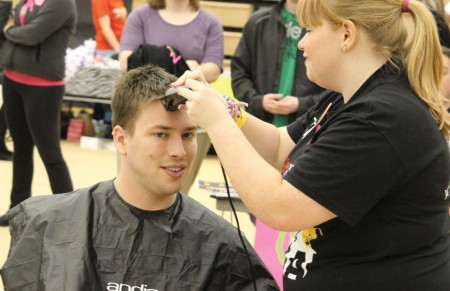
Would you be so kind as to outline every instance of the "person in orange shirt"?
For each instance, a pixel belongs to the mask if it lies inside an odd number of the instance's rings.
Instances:
[[[92,13],[95,30],[96,46],[96,55],[100,55],[104,57],[110,57],[119,52],[119,46],[120,40],[127,16],[127,11],[122,0],[92,0]]]

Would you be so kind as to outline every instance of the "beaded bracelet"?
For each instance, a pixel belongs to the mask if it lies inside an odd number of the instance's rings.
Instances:
[[[242,128],[246,121],[247,115],[245,109],[244,111],[244,107],[248,107],[247,103],[235,100],[225,95],[223,95],[223,97],[227,103],[227,108],[228,112],[230,115],[235,121],[239,128]]]

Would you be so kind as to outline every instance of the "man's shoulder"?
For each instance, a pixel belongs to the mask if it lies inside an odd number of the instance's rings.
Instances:
[[[217,214],[196,200],[184,194],[181,194],[183,203],[183,211],[194,221],[199,221],[203,223],[207,223],[215,226],[213,227],[219,231],[225,229],[234,229],[234,226],[222,217]]]
[[[93,199],[92,196],[99,191],[102,191],[112,181],[104,181],[106,182],[101,182],[89,187],[77,189],[71,192],[60,194],[35,196],[28,199],[8,211],[7,215],[9,220],[14,220],[16,217],[23,216],[31,220],[34,217],[39,217],[46,220],[57,220],[62,217],[72,214],[81,215],[88,211],[89,205]]]

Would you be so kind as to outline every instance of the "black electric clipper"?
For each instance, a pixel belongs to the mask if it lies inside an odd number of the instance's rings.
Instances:
[[[165,97],[162,98],[161,101],[164,107],[167,111],[177,111],[180,104],[185,104],[187,100],[187,99],[177,94],[179,89],[184,88],[189,88],[186,86],[178,86],[180,87],[171,88],[167,89],[166,94],[165,92]]]

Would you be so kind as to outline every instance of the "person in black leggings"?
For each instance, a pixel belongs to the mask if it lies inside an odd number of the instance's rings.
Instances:
[[[4,114],[3,105],[0,110],[0,160],[3,160],[8,161],[12,160],[13,153],[7,148],[5,141],[5,137],[7,129],[7,125],[6,120]]]
[[[31,190],[33,175],[33,154],[35,145],[47,171],[53,193],[61,193],[73,191],[73,187],[69,171],[62,155],[60,144],[60,113],[64,91],[65,63],[65,54],[71,37],[74,33],[77,20],[75,0],[44,0],[46,4],[22,1],[15,6],[0,33],[4,40],[1,48],[0,59],[0,65],[3,69],[3,87],[4,109],[7,122],[14,144],[13,167],[13,176],[10,207],[13,207],[31,196]],[[5,226],[9,223],[5,216],[0,216],[0,226]]]
[[[64,86],[39,87],[20,84],[4,77],[3,84],[5,104],[4,104],[7,120],[16,120],[8,126],[14,143],[13,172],[13,186],[11,192],[11,208],[30,197],[33,174],[33,155],[35,144],[44,164],[50,181],[50,185],[53,193],[63,193],[72,191],[73,187],[68,168],[62,155],[60,144],[60,113]],[[3,215],[0,219],[0,225],[9,225],[6,219]]]

